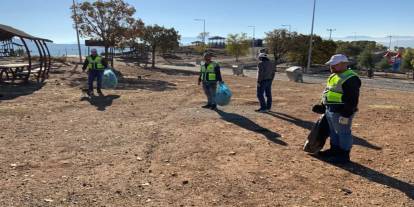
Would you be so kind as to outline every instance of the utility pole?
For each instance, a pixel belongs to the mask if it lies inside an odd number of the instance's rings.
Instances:
[[[313,40],[314,21],[315,17],[316,1],[317,0],[314,0],[313,9],[312,25],[311,30],[309,46],[308,58],[307,67],[305,71],[306,74],[310,69],[311,65],[312,50]]]
[[[330,28],[326,30],[330,32],[329,39],[330,40],[332,40],[332,32],[337,30],[335,29]]]
[[[255,59],[255,26],[247,26],[253,28],[253,32],[252,45],[252,58]]]
[[[79,34],[78,23],[75,19],[75,27],[77,36],[78,49],[79,55],[79,60],[81,64],[82,62],[82,57],[81,50],[80,41]],[[73,0],[73,10],[75,18],[76,19],[77,18],[76,7],[75,0]]]
[[[204,19],[195,19],[195,21],[202,21],[203,23],[203,42],[205,46],[206,44],[206,20]]]

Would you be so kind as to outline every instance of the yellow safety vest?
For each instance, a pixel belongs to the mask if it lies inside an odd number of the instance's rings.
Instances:
[[[327,86],[323,94],[322,101],[323,104],[325,105],[340,104],[344,104],[342,99],[343,95],[343,91],[342,86],[349,78],[356,76],[358,76],[354,71],[350,70],[347,70],[340,74],[333,74],[329,77],[327,82]]]
[[[91,70],[101,70],[105,69],[105,67],[102,62],[102,58],[100,56],[96,56],[94,60],[91,55],[87,57],[88,63],[88,69]]]
[[[217,81],[216,72],[215,74],[215,69],[218,65],[219,64],[215,62],[211,62],[207,67],[206,69],[205,64],[201,65],[201,80],[204,81]]]

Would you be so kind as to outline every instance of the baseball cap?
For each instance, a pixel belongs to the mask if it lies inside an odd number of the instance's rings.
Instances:
[[[267,54],[265,53],[260,53],[258,56],[258,58],[262,58],[267,57]]]
[[[341,54],[335,54],[337,55],[333,55],[329,61],[324,64],[329,65],[331,65],[329,66],[336,65],[343,62],[345,63],[349,63],[349,61],[347,57],[345,55]]]

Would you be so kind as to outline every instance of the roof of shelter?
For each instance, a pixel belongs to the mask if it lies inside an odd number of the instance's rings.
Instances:
[[[1,24],[0,25],[0,40],[7,40],[11,39],[16,36],[19,37],[32,40],[42,40],[48,42],[52,42],[52,41],[47,39],[36,37],[26,33],[26,32],[13,28],[13,27]]]

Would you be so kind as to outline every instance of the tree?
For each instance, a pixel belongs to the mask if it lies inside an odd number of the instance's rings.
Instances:
[[[410,70],[414,69],[414,64],[412,64],[412,61],[414,61],[414,49],[408,48],[404,51],[402,58],[403,59],[402,64],[402,68],[406,70]]]
[[[274,55],[274,59],[276,64],[280,62],[280,61],[287,53],[291,44],[292,36],[296,36],[296,33],[290,33],[286,31],[288,30],[282,29],[276,29],[272,31],[267,33],[266,32],[266,36],[265,40],[270,52]]]
[[[382,58],[380,62],[379,61],[376,67],[385,71],[386,70],[392,67],[389,63],[387,59],[386,58]]]
[[[324,40],[321,38],[315,38],[314,47],[314,51],[312,57],[312,62],[316,64],[324,64],[335,54],[337,47],[337,45],[334,41],[330,40]]]
[[[335,42],[331,40],[324,40],[319,36],[315,35],[313,39],[313,45],[314,45],[312,53],[312,64],[323,64],[336,52],[337,46]],[[309,35],[304,35],[300,34],[300,35],[293,36],[292,41],[291,48],[288,53],[288,59],[293,62],[295,62],[301,66],[305,66],[307,65],[309,41]]]
[[[155,66],[155,62],[156,52],[166,53],[179,47],[180,34],[173,28],[169,29],[156,25],[152,26],[149,26],[145,27],[144,33],[142,39],[151,49],[152,55],[152,68],[156,67]]]
[[[141,20],[138,20],[133,17],[136,11],[134,7],[126,3],[122,0],[112,0],[106,1],[102,0],[98,0],[92,3],[88,1],[83,2],[71,7],[72,10],[76,9],[77,16],[72,15],[73,20],[78,23],[81,36],[103,41],[105,49],[105,57],[108,58],[108,48],[111,46],[116,45],[131,32],[130,28],[134,28],[134,32],[141,30],[144,24]]]
[[[247,35],[246,33],[243,33],[239,34],[229,34],[227,40],[226,49],[227,53],[235,57],[237,62],[239,61],[239,57],[242,56],[247,55],[250,45],[248,38],[247,40]]]
[[[203,41],[207,39],[207,36],[208,38],[210,34],[208,33],[210,32],[202,32],[196,37],[202,41]],[[205,43],[204,41],[203,43]]]
[[[372,50],[371,50],[368,48],[367,47],[358,57],[358,65],[363,68],[370,69],[371,69],[375,66],[374,61]]]

